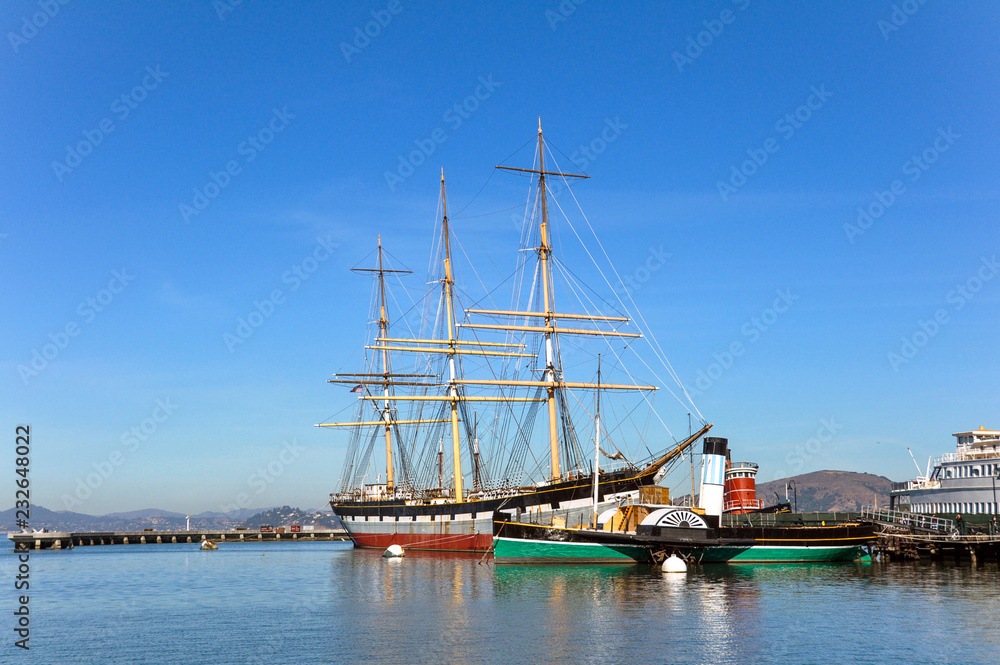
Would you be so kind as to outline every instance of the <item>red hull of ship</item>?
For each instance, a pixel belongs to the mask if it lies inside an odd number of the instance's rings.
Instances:
[[[356,533],[351,535],[355,546],[365,548],[377,548],[384,549],[393,544],[399,545],[405,549],[422,550],[486,552],[492,548],[493,538],[491,534],[426,534],[388,533],[384,534],[372,533]]]

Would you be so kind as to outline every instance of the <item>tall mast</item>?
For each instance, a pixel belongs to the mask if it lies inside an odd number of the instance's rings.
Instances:
[[[601,375],[601,365],[600,354],[598,354],[597,386],[596,393],[595,434],[595,459],[593,473],[593,528],[598,529],[599,477],[600,441],[600,397]]]
[[[438,486],[439,490],[443,490],[444,486],[443,477],[443,438],[439,440],[438,463]]]
[[[392,492],[394,488],[394,477],[392,453],[392,446],[391,425],[392,421],[390,409],[390,395],[388,378],[390,373],[388,351],[383,349],[382,354],[382,364],[384,383],[384,406],[383,410],[384,430],[386,449],[387,492]],[[381,235],[378,239],[378,272],[380,303],[379,336],[383,338],[388,337],[388,329],[389,323],[387,315]]]
[[[480,465],[480,457],[478,433],[478,414],[474,414],[473,435],[473,476],[474,490],[478,492],[481,488]]]
[[[539,159],[539,183],[541,202],[540,246],[538,250],[541,264],[545,327],[553,328],[550,270],[548,260],[551,250],[548,240],[547,206],[544,161],[544,144],[540,118],[539,116],[538,133]],[[547,397],[550,447],[550,476],[553,481],[558,481],[561,477],[558,442],[557,423],[557,411],[554,385],[557,380],[553,344],[553,332],[544,333],[546,365],[546,378],[552,384],[547,389]]]
[[[689,452],[690,462],[691,490],[691,506],[694,506],[696,488],[695,485],[694,457],[694,448],[692,447]],[[689,428],[689,439],[692,434],[692,427],[691,414],[688,412]]]
[[[564,315],[555,315],[553,308],[552,282],[549,258],[552,250],[548,235],[546,175],[586,178],[590,176],[546,171],[544,165],[544,143],[540,117],[539,116],[538,128],[539,170],[497,166],[497,168],[538,174],[541,204],[540,245],[537,249],[541,265],[542,278],[544,327],[542,331],[544,335],[546,368],[545,379],[547,394],[550,452],[550,480],[559,481],[561,477],[558,438],[558,418],[555,393],[558,382],[555,352],[553,342],[557,318],[564,318]],[[510,330],[531,330],[526,326],[505,326]]]
[[[450,408],[452,431],[455,496],[457,502],[464,501],[460,451],[460,440],[458,418],[458,389],[455,381],[458,377],[456,369],[456,355],[455,316],[453,298],[453,286],[454,282],[452,270],[444,172],[442,167],[441,174],[441,189],[443,216],[442,224],[445,256],[444,257],[444,289],[447,313],[447,332],[450,387],[449,392],[451,397]]]
[[[381,345],[381,373],[354,373],[338,374],[338,378],[327,381],[333,383],[359,384],[363,386],[374,384],[382,384],[382,394],[372,393],[365,398],[382,402],[382,407],[378,415],[378,420],[343,423],[324,423],[316,426],[329,427],[354,427],[359,425],[372,426],[381,425],[384,429],[386,449],[386,468],[387,490],[391,492],[395,486],[392,444],[392,426],[424,421],[407,420],[402,422],[393,418],[392,403],[398,398],[391,389],[392,386],[422,386],[426,383],[420,379],[435,378],[425,375],[407,374],[397,375],[392,372],[388,351],[392,349]],[[376,268],[351,268],[352,272],[367,273],[376,273],[378,278],[379,299],[378,340],[388,337],[390,324],[387,304],[385,275],[389,273],[408,274],[409,270],[384,268],[382,242],[379,234],[378,243],[378,259]],[[407,472],[404,466],[404,477]]]

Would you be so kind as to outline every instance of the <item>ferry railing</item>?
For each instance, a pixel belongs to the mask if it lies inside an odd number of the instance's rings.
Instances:
[[[949,534],[958,532],[955,521],[951,519],[922,514],[876,508],[869,506],[864,506],[861,511],[862,518],[885,526],[894,526],[908,529],[912,532],[920,531],[928,533]]]
[[[996,444],[988,448],[984,446],[961,446],[954,452],[946,453],[932,460],[932,466],[938,466],[944,463],[967,461],[987,460],[996,459],[1000,451],[1000,447]]]
[[[746,526],[754,527],[793,526],[832,526],[840,524],[855,523],[860,519],[860,514],[856,512],[807,512],[797,513],[781,512],[775,513],[764,512],[760,513],[734,513],[722,514],[721,525],[728,527]]]
[[[917,479],[898,483],[894,482],[891,486],[891,492],[901,492],[919,490],[940,487],[940,481],[936,480],[930,480],[922,476]]]
[[[761,510],[764,506],[764,501],[761,499],[757,499],[753,500],[739,500],[724,502],[723,511],[727,512],[735,510]]]

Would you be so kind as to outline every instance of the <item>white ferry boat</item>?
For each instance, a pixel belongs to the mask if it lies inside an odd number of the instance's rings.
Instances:
[[[998,514],[997,487],[1000,471],[1000,431],[981,429],[955,433],[957,441],[956,451],[929,461],[926,473],[906,482],[893,484],[890,497],[890,508],[903,509],[909,506],[909,512],[925,514]]]

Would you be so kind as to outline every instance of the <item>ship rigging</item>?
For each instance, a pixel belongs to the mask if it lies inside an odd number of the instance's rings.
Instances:
[[[495,510],[546,510],[564,520],[592,520],[600,505],[661,478],[667,467],[712,426],[703,421],[700,430],[677,442],[651,404],[659,385],[634,381],[624,357],[638,340],[647,341],[680,389],[669,393],[686,397],[685,411],[698,413],[652,336],[636,329],[620,294],[614,293],[619,305],[606,314],[594,302],[595,297],[554,254],[549,209],[548,177],[561,177],[565,183],[590,176],[546,169],[546,147],[539,120],[535,168],[496,166],[500,170],[528,175],[534,184],[516,270],[507,280],[513,286],[510,305],[498,306],[491,290],[464,308],[460,300],[471,297],[457,283],[443,169],[440,184],[440,222],[432,277],[420,311],[421,329],[400,335],[391,315],[390,281],[411,273],[392,259],[379,238],[374,266],[353,269],[373,276],[373,336],[365,347],[367,360],[363,373],[339,373],[328,381],[360,391],[356,417],[351,421],[322,423],[318,426],[349,429],[350,441],[338,491],[331,495],[331,504],[352,533],[400,535],[400,522],[438,521],[439,514],[459,523],[467,510],[473,534],[482,535],[475,521]],[[560,339],[596,341],[610,347],[613,366],[625,379],[588,381],[566,376]],[[599,415],[589,413],[579,395],[583,390],[637,395],[614,427],[602,427]],[[632,416],[638,406],[646,406],[667,431],[667,437],[650,437]],[[574,427],[574,412],[596,424],[593,457],[586,454]],[[578,311],[557,309],[555,286],[557,273],[578,301]],[[623,452],[626,427],[631,427],[640,445]],[[380,523],[391,516],[393,530],[369,525],[375,515]],[[650,454],[644,463],[629,460],[642,448]],[[541,411],[545,421],[543,432],[535,434],[535,421]],[[377,440],[385,444],[382,464],[375,453]],[[570,354],[578,356],[585,345],[574,340]],[[663,449],[668,440],[667,452],[655,456],[648,445]],[[478,549],[446,540],[452,549]],[[379,546],[384,539],[361,542],[357,544]],[[445,531],[466,528],[452,523]],[[492,533],[487,519],[482,532]],[[642,365],[656,375],[644,359]]]

